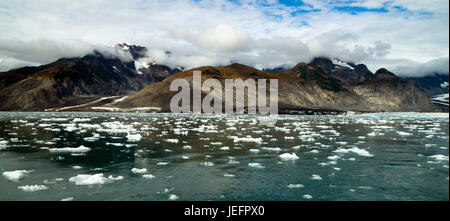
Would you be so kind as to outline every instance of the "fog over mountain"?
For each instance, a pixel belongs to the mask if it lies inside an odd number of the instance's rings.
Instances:
[[[448,73],[449,36],[448,1],[443,0],[425,1],[405,1],[401,0],[385,1],[372,0],[343,2],[311,1],[253,1],[249,0],[229,1],[225,0],[213,1],[184,1],[178,0],[160,1],[156,0],[142,1],[54,1],[48,0],[38,1],[11,1],[7,0],[0,3],[0,72],[23,66],[43,64],[52,62],[62,57],[80,57],[97,50],[108,56],[119,58],[126,61],[132,58],[111,46],[123,41],[149,48],[145,61],[189,68],[207,65],[221,66],[237,62],[258,68],[292,67],[300,61],[308,62],[315,57],[337,58],[344,61],[366,64],[372,72],[382,67],[388,68],[400,76],[420,76],[436,73]]]

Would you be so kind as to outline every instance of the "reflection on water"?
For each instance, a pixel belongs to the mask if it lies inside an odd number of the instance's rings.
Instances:
[[[448,174],[448,128],[449,120],[448,115],[408,114],[373,114],[358,116],[279,116],[276,124],[272,126],[259,125],[256,116],[244,115],[147,114],[99,113],[36,113],[2,112],[0,119],[0,200],[328,200],[448,200],[449,193]]]

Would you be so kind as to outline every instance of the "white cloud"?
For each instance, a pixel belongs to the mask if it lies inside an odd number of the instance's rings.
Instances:
[[[95,48],[127,60],[127,56],[108,46],[123,42],[128,42],[149,47],[149,61],[160,62],[175,66],[192,67],[206,65],[225,65],[231,62],[239,62],[260,68],[284,65],[291,66],[319,55],[328,56],[359,63],[366,63],[372,71],[382,67],[388,67],[401,73],[408,73],[399,69],[408,66],[419,66],[435,59],[448,58],[449,50],[449,35],[448,4],[447,0],[415,1],[396,0],[388,1],[368,0],[350,3],[346,5],[371,8],[387,7],[388,13],[362,13],[352,14],[332,9],[335,5],[322,1],[305,1],[305,5],[297,7],[276,4],[277,1],[263,1],[243,0],[238,4],[225,0],[209,1],[177,0],[134,0],[126,1],[114,0],[110,1],[102,0],[58,1],[48,0],[36,1],[26,0],[21,2],[6,0],[0,2],[0,70],[30,64],[48,63],[61,57],[80,56]],[[294,13],[299,10],[321,9],[319,11]],[[404,10],[394,9],[400,5]],[[164,54],[171,50],[171,55]]]

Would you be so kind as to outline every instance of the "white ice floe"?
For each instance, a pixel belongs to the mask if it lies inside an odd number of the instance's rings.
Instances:
[[[268,147],[264,147],[261,149],[268,151],[276,152],[280,152],[281,150],[282,149],[278,147],[272,148]]]
[[[305,186],[302,184],[290,184],[286,187],[291,188],[302,188]]]
[[[332,160],[336,160],[340,158],[339,156],[335,155],[327,157],[327,159]]]
[[[168,162],[158,162],[157,165],[168,165],[170,163]]]
[[[251,167],[259,169],[262,169],[266,167],[259,163],[248,163],[248,166]]]
[[[312,178],[310,179],[317,180],[322,180],[321,176],[319,175],[312,175]]]
[[[65,153],[80,154],[84,154],[90,151],[91,149],[91,148],[81,145],[81,146],[74,148],[70,147],[58,148],[53,148],[49,149],[50,153],[57,154]]]
[[[43,185],[26,185],[24,186],[19,186],[18,189],[20,189],[25,192],[34,192],[38,191],[47,190],[48,188],[47,186]]]
[[[201,164],[202,165],[211,167],[215,165],[213,162],[210,162],[206,161],[199,164]]]
[[[249,152],[255,153],[259,153],[261,151],[258,149],[249,149]]]
[[[140,169],[138,168],[132,168],[131,171],[132,173],[137,174],[143,174],[147,172],[147,169],[145,168]]]
[[[308,199],[312,199],[312,196],[307,194],[306,194],[302,196],[304,197],[302,198]]]
[[[361,156],[371,157],[374,155],[372,154],[367,151],[363,149],[360,149],[356,147],[352,147],[354,148],[345,149],[343,148],[339,148],[336,150],[332,152],[344,154],[347,153],[352,152]]]
[[[305,153],[310,153],[315,154],[319,153],[319,151],[315,149],[307,152]]]
[[[300,158],[294,153],[285,153],[278,156],[282,159],[280,160],[297,160]]]
[[[428,157],[435,159],[433,160],[442,161],[449,161],[449,157],[444,155],[438,154],[440,155],[436,155],[430,156]]]
[[[234,177],[236,176],[232,174],[224,174],[224,177],[231,177],[229,178]]]
[[[223,150],[227,150],[231,149],[227,146],[223,146],[225,147],[222,147],[219,149]]]
[[[397,131],[397,135],[398,134],[401,136],[410,136],[413,134],[411,133],[401,131]]]
[[[169,197],[169,200],[175,200],[179,199],[179,197],[173,194],[172,193]]]
[[[7,179],[11,181],[17,182],[18,181],[26,177],[32,171],[26,170],[18,170],[14,171],[6,171],[1,174]]]
[[[250,136],[240,138],[236,136],[230,136],[230,138],[234,140],[235,144],[237,142],[253,142],[259,144],[263,143],[262,142],[262,138],[253,138]]]
[[[73,166],[72,169],[78,170],[83,168],[80,166]]]
[[[91,121],[91,119],[89,118],[74,118],[73,121],[74,123],[87,122]]]
[[[64,198],[59,201],[73,201],[74,199],[74,197],[66,197],[68,198]]]
[[[122,180],[124,178],[121,176],[115,177],[111,176],[107,177],[104,177],[102,173],[98,173],[100,174],[89,175],[91,174],[78,174],[77,176],[73,177],[70,178],[69,181],[74,183],[77,185],[95,185],[111,183],[114,181],[118,180]]]
[[[177,143],[180,141],[177,139],[167,139],[164,141],[171,143]]]
[[[94,133],[92,137],[86,137],[82,139],[86,141],[89,142],[94,142],[100,139],[100,134]]]
[[[129,134],[125,137],[127,138],[129,142],[137,142],[141,140],[142,138],[143,137],[139,134]]]
[[[0,150],[3,150],[7,148],[8,146],[9,141],[3,140],[1,141],[0,142]]]
[[[142,175],[142,177],[147,179],[151,179],[155,178],[155,176],[151,174],[146,174]]]

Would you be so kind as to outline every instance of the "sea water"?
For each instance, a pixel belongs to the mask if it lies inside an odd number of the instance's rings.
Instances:
[[[402,113],[380,113],[346,116],[310,116],[278,115],[274,125],[260,125],[256,115],[155,114],[130,113],[86,113],[0,112],[0,200],[213,200],[279,200],[283,201],[348,200],[449,200],[449,188],[448,151],[449,145],[449,114]]]

